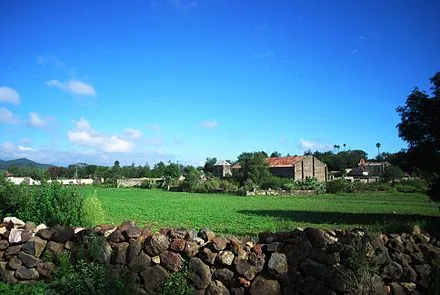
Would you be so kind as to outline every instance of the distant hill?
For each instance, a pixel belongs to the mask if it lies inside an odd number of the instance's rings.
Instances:
[[[9,160],[5,161],[6,160],[0,160],[0,170],[6,170],[10,167],[12,166],[23,167],[34,167],[40,169],[46,169],[50,167],[51,165],[44,164],[38,163],[28,159],[24,158],[20,158],[20,159]]]

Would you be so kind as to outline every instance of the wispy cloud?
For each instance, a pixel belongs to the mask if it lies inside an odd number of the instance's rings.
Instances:
[[[351,54],[355,54],[360,50],[357,48],[353,50],[352,49]]]
[[[19,123],[19,118],[12,113],[12,112],[7,109],[3,107],[0,107],[0,123],[14,124]]]
[[[204,128],[211,129],[217,128],[219,125],[219,123],[215,120],[205,120],[200,122],[200,126]]]
[[[305,139],[300,139],[298,143],[299,147],[304,151],[308,150],[315,151],[326,151],[331,150],[331,148],[332,146],[328,144],[322,144],[318,142],[314,141],[304,140]]]
[[[0,102],[4,102],[11,103],[18,105],[20,102],[20,97],[17,91],[12,88],[5,86],[0,86]]]
[[[129,128],[127,128],[124,130],[130,140],[135,140],[139,139],[143,136],[143,132],[141,130],[137,129]]]
[[[260,53],[254,54],[254,58],[261,59],[270,57],[274,55],[274,52],[270,50],[267,50],[267,51]]]
[[[66,92],[77,95],[90,96],[95,96],[96,92],[95,88],[91,85],[79,80],[72,79],[64,82],[60,82],[59,80],[50,80],[45,83],[49,86],[58,88]]]
[[[31,147],[19,145],[18,144],[17,149],[20,151],[37,151],[37,150]]]
[[[168,4],[169,3],[173,6],[182,9],[188,9],[197,7],[199,4],[199,2],[195,0],[168,0]]]
[[[30,112],[28,115],[28,124],[33,127],[41,128],[46,127],[46,123],[45,121],[38,113],[34,112]]]
[[[359,39],[362,40],[366,40],[369,38],[365,36],[359,36]]]
[[[100,151],[114,153],[124,153],[131,152],[135,147],[134,141],[124,139],[120,136],[114,135],[109,136],[99,133],[92,128],[89,122],[85,119],[81,118],[76,124],[75,128],[67,133],[69,141],[80,146],[88,148],[92,148]]]
[[[38,64],[44,67],[50,68],[54,67],[55,68],[64,70],[71,76],[75,76],[76,71],[74,67],[69,66],[66,62],[62,61],[56,57],[52,56],[40,55],[41,56],[37,56],[36,61]]]

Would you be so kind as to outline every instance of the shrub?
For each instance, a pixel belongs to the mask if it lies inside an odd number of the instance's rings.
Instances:
[[[231,193],[236,193],[239,189],[238,185],[234,182],[230,180],[221,180],[220,185],[220,189],[224,191],[224,192]]]
[[[305,180],[301,181],[296,181],[295,184],[298,189],[305,190],[313,190],[318,194],[322,194],[326,192],[325,184],[320,182],[315,178],[313,177],[306,177]]]
[[[84,211],[83,220],[84,218],[83,223],[82,225],[87,226],[94,226],[98,224],[102,224],[104,222],[105,218],[105,212],[100,201],[97,196],[97,191],[95,190],[92,195],[85,198],[83,205],[83,213]]]
[[[260,187],[265,190],[268,189],[281,189],[284,187],[285,183],[289,181],[289,179],[279,177],[271,175],[262,180]]]
[[[394,187],[398,192],[419,193],[426,193],[428,190],[428,184],[425,180],[421,179],[416,179],[412,180],[403,180],[399,182],[394,183]]]
[[[22,294],[31,295],[44,295],[48,294],[48,289],[49,289],[47,285],[43,283],[29,284],[8,284],[1,281],[0,282],[0,294],[5,295],[24,295]]]
[[[338,193],[346,192],[347,184],[348,186],[348,181],[344,179],[340,178],[341,179],[337,179],[329,181],[326,184],[326,192],[329,193],[335,194]]]
[[[172,273],[166,282],[165,280],[163,294],[166,295],[189,295],[194,294],[195,290],[192,286],[188,284],[188,262],[185,262],[183,268],[178,272]]]

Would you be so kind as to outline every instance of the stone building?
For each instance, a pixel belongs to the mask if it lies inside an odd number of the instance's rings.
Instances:
[[[313,177],[322,182],[327,181],[327,165],[315,157],[313,156],[289,156],[287,157],[273,157],[267,158],[268,165],[270,171],[273,175],[286,178],[290,178],[294,180],[303,180],[309,177]]]
[[[213,174],[218,177],[227,177],[232,175],[231,166],[232,165],[228,162],[223,160],[222,161],[218,161],[214,164],[213,169]]]

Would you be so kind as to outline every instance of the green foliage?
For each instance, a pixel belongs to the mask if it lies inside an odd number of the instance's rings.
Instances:
[[[343,151],[335,153],[330,151],[324,152],[319,152],[317,151],[313,153],[314,156],[328,165],[329,171],[345,171],[346,168],[352,168],[357,167],[360,159],[362,158],[367,159],[367,153],[361,150],[351,150],[347,151]]]
[[[194,294],[195,290],[188,282],[188,262],[185,262],[183,268],[178,272],[172,273],[169,278],[165,281],[164,286],[163,295],[190,295]]]
[[[100,224],[104,223],[105,217],[105,212],[100,201],[97,196],[97,191],[95,190],[92,194],[85,198],[83,205],[83,225],[91,227]]]
[[[416,179],[412,180],[404,180],[397,182],[394,183],[393,186],[398,192],[413,193],[426,193],[428,189],[428,184],[426,180],[420,179]]]
[[[278,177],[277,176],[269,175],[269,176],[262,180],[260,187],[265,190],[270,189],[281,189],[285,187],[285,184],[289,182],[291,180],[290,179]]]
[[[326,192],[328,193],[332,193],[332,194],[348,192],[350,184],[350,182],[349,181],[342,178],[338,178],[340,179],[337,179],[326,182]]]
[[[391,165],[385,167],[383,175],[383,179],[386,181],[393,181],[401,179],[403,176],[403,172],[401,168],[397,166]]]
[[[69,225],[83,225],[83,209],[84,197],[79,193],[75,187],[71,186],[64,186],[56,182],[50,184],[44,182],[39,186],[30,186],[23,184],[19,185],[15,185],[4,178],[0,178],[0,211],[2,215],[13,215],[23,220],[30,221],[37,223],[44,223],[50,226],[58,224]]]
[[[208,158],[210,157],[206,158],[206,161],[204,165],[203,170],[205,174],[212,174],[214,169],[214,166],[217,161],[217,158],[213,157],[214,158]]]
[[[436,178],[436,179],[432,181],[431,185],[430,185],[428,190],[427,193],[431,198],[432,200],[436,201],[440,201],[440,178]]]
[[[250,153],[243,153],[238,156],[238,160],[241,167],[240,169],[235,169],[233,177],[243,185],[247,180],[250,180],[259,187],[265,178],[266,179],[271,176],[268,165],[266,161],[267,155],[265,152],[254,152]]]
[[[316,194],[324,194],[326,189],[325,187],[325,183],[319,182],[316,178],[312,177],[306,177],[304,181],[296,181],[295,184],[297,189],[304,190],[314,190]]]
[[[220,181],[216,178],[212,178],[212,179],[198,183],[194,186],[193,191],[197,193],[209,193],[218,192],[220,189]]]
[[[0,294],[5,295],[44,295],[48,294],[49,289],[47,285],[43,283],[27,284],[8,284],[4,282],[0,281]]]

